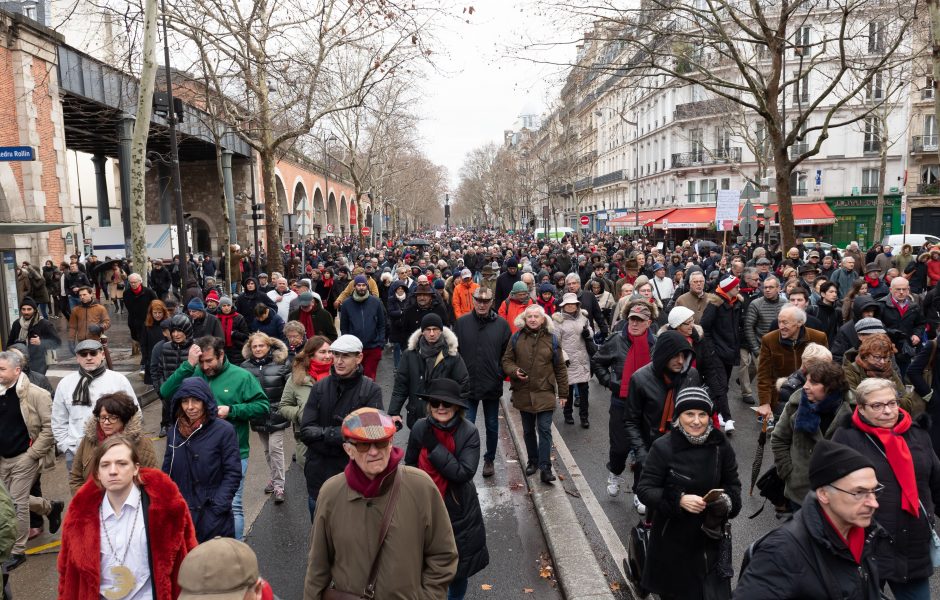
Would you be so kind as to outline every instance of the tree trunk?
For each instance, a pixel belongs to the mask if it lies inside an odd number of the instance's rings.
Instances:
[[[887,166],[888,140],[886,135],[887,129],[887,119],[879,115],[878,120],[881,132],[880,139],[880,150],[879,154],[880,160],[879,179],[875,214],[874,231],[872,237],[872,245],[881,241],[883,233],[883,219],[885,199],[884,197],[885,183],[885,178]]]
[[[221,260],[223,265],[231,265],[231,248],[230,225],[232,218],[230,214],[227,200],[225,194],[224,173],[223,169],[221,140],[217,138],[215,146],[216,148],[216,159],[217,175],[220,187],[222,188],[221,203],[223,217],[222,238],[222,249]],[[226,277],[226,285],[222,287],[227,295],[231,294],[232,284],[238,280],[234,278],[230,268],[225,269]]]
[[[779,216],[780,238],[780,245],[784,256],[788,249],[795,246],[795,228],[793,216],[790,180],[793,167],[789,157],[789,148],[781,143],[774,145],[775,182],[776,186],[777,208]]]
[[[260,153],[261,163],[261,177],[265,209],[266,252],[268,257],[268,270],[281,270],[270,264],[272,260],[280,260],[281,252],[281,239],[279,229],[280,207],[277,195],[275,171],[276,162],[274,149],[265,144]]]
[[[157,67],[156,58],[157,0],[146,0],[144,8],[144,32],[143,36],[142,67],[140,78],[137,113],[132,136],[131,159],[130,169],[131,175],[130,203],[131,257],[138,273],[143,280],[143,285],[147,285],[146,216],[146,186],[145,182],[147,145],[152,108],[152,102]]]

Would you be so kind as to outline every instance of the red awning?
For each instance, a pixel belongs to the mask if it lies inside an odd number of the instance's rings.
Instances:
[[[716,211],[716,207],[701,207],[697,208],[679,208],[653,223],[653,227],[657,229],[705,229],[710,227],[715,221]]]
[[[836,223],[836,218],[833,212],[826,202],[820,200],[819,202],[803,203],[794,203],[792,206],[793,210],[794,226],[830,225]],[[772,218],[773,214],[778,210],[777,205],[770,205],[764,212],[764,218]]]
[[[673,208],[664,209],[649,211],[641,211],[639,214],[639,226],[645,226],[658,219],[677,210]],[[610,220],[607,225],[614,226],[628,226],[635,225],[637,221],[636,213],[632,213],[623,215]]]

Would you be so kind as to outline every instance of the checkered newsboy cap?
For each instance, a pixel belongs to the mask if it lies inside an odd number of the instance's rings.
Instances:
[[[352,412],[343,420],[342,433],[344,439],[352,441],[380,441],[392,438],[397,430],[394,422],[390,416],[383,411],[369,407],[365,407]]]

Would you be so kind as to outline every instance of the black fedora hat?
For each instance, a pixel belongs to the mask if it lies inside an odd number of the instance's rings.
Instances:
[[[434,399],[442,401],[465,409],[469,409],[469,404],[461,396],[461,386],[455,381],[450,379],[442,378],[432,380],[427,387],[427,393],[417,395],[420,400],[427,401]]]

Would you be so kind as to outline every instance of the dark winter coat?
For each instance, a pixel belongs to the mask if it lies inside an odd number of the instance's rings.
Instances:
[[[535,332],[527,326],[521,314],[515,321],[518,332],[514,334],[515,342],[511,338],[502,359],[502,368],[510,380],[511,400],[513,407],[523,412],[534,413],[554,410],[557,398],[567,399],[569,391],[566,368],[560,343],[554,332],[554,324],[551,318],[545,317],[543,325]],[[522,380],[516,377],[517,370],[521,368],[527,373],[527,380]]]
[[[179,414],[182,398],[193,397],[203,400],[206,414],[206,422],[187,438],[183,437],[176,424],[168,434],[167,446],[162,469],[176,484],[188,504],[195,528],[197,540],[201,543],[216,536],[235,537],[235,528],[232,502],[241,482],[241,466],[238,441],[234,426],[226,420],[217,417],[218,406],[205,380],[193,376],[183,382],[173,397],[171,405],[171,414],[175,420]]]
[[[361,365],[355,374],[347,378],[340,378],[333,373],[315,384],[304,407],[300,425],[300,439],[307,447],[304,471],[309,497],[316,499],[324,482],[344,469],[349,459],[342,446],[343,438],[341,431],[342,420],[350,413],[362,407],[371,407],[384,410],[381,387],[363,375]]]
[[[882,305],[880,318],[886,328],[904,332],[904,338],[909,339],[911,335],[917,335],[922,341],[925,337],[924,331],[926,320],[919,304],[911,297],[908,302],[908,307],[903,318],[892,300],[891,294],[879,300]]]
[[[135,293],[128,284],[125,290],[122,298],[128,314],[127,321],[131,336],[133,340],[139,343],[141,342],[139,335],[144,326],[150,304],[153,300],[157,299],[157,294],[151,289],[147,287],[141,286],[140,293]]]
[[[670,388],[674,390],[674,398],[682,388],[702,385],[700,373],[690,365],[695,355],[683,335],[675,331],[668,331],[658,338],[652,354],[651,362],[634,372],[630,379],[627,397],[624,402],[623,424],[630,449],[634,450],[637,462],[642,465],[653,442],[669,430],[671,424],[667,423],[664,432],[659,431],[664,409],[665,399]],[[668,386],[665,380],[668,361],[681,351],[686,351],[688,355],[680,373],[668,373],[672,385]]]
[[[391,343],[405,344],[412,332],[405,330],[404,323],[404,312],[408,306],[410,297],[406,295],[405,300],[399,300],[395,295],[398,288],[405,288],[406,292],[408,288],[406,283],[399,280],[395,280],[390,287],[386,304],[388,320],[388,338]]]
[[[611,403],[617,407],[623,407],[624,399],[620,397],[621,382],[624,364],[632,343],[627,330],[628,321],[624,319],[619,323],[610,336],[598,350],[591,360],[592,372],[600,384],[611,391]],[[647,337],[651,355],[654,351],[657,339],[652,330],[648,330]]]
[[[338,337],[334,322],[334,316],[321,306],[312,310],[311,317],[316,335],[322,335],[333,341]],[[288,321],[300,321],[300,313],[302,309],[298,307],[296,310],[291,311],[288,317]],[[316,305],[316,299],[313,304]]]
[[[255,278],[251,277],[244,282],[254,281],[256,290],[249,292],[245,291],[238,295],[234,302],[235,310],[243,315],[254,315],[255,306],[260,303],[265,304],[272,311],[276,313],[278,309],[274,302],[265,292],[261,291]]]
[[[461,385],[461,397],[469,402],[471,398],[468,369],[458,351],[458,338],[450,329],[445,327],[441,337],[445,344],[445,350],[438,354],[431,372],[427,373],[427,363],[418,350],[422,331],[415,331],[409,339],[406,351],[402,353],[400,363],[395,375],[394,386],[388,412],[391,416],[399,416],[407,400],[407,416],[406,421],[410,430],[416,422],[426,416],[426,402],[418,396],[425,394],[430,381],[438,379],[451,379]]]
[[[49,320],[39,317],[28,327],[27,338],[28,360],[30,370],[44,375],[48,368],[46,360],[46,351],[58,348],[61,344],[61,340],[55,328]],[[16,342],[21,332],[21,319],[14,319],[7,342],[8,346]],[[41,341],[39,345],[28,344],[28,339],[38,335]]]
[[[273,338],[283,341],[285,342],[283,330],[285,323],[283,319],[275,312],[269,310],[267,319],[262,321],[256,317],[250,324],[250,330],[256,332],[262,332]]]
[[[214,315],[205,312],[203,318],[193,320],[193,339],[205,336],[212,336],[224,340],[224,333],[218,318]]]
[[[906,373],[907,378],[914,387],[915,392],[922,397],[934,390],[940,390],[940,350],[934,354],[933,364],[929,364],[931,355],[937,341],[931,340],[921,348],[911,362]],[[926,404],[926,413],[930,416],[934,423],[940,423],[940,403],[932,400]],[[935,451],[940,457],[940,426],[934,426],[929,429]],[[926,369],[931,369],[929,382],[926,376]],[[940,398],[940,394],[935,394],[935,397]]]
[[[827,522],[814,492],[810,492],[803,500],[802,510],[798,511],[793,518],[758,541],[746,569],[742,569],[733,597],[737,600],[798,600],[831,598],[828,587],[837,592],[840,598],[856,600],[877,600],[881,598],[877,566],[874,557],[875,543],[882,543],[883,530],[875,522],[868,528],[861,563],[857,563],[838,533]]]
[[[453,330],[459,342],[459,350],[470,376],[470,397],[477,400],[498,398],[502,395],[504,376],[501,364],[501,360],[511,335],[509,325],[492,310],[482,318],[474,311],[456,320]]]
[[[475,426],[461,417],[453,432],[455,447],[453,455],[440,443],[428,453],[428,459],[440,475],[449,482],[444,500],[450,519],[459,557],[456,578],[463,578],[471,576],[485,568],[489,562],[485,528],[482,512],[473,479],[479,464],[480,456],[480,436]],[[422,418],[411,429],[404,461],[406,465],[418,467],[418,459],[423,446],[422,442],[426,429],[431,426],[426,418]]]
[[[405,334],[404,338],[407,340],[413,332],[419,329],[422,318],[427,314],[434,313],[441,317],[442,321],[445,326],[449,326],[450,320],[446,307],[439,301],[433,303],[428,308],[423,308],[419,306],[412,295],[407,299],[408,305],[404,310],[401,322],[401,329]]]
[[[921,293],[927,288],[928,280],[928,275],[927,260],[930,254],[922,254],[917,259],[910,261],[904,271],[908,276],[912,293]],[[922,256],[925,259],[921,260]]]
[[[377,297],[370,295],[360,302],[351,297],[340,306],[340,329],[343,334],[352,334],[361,340],[364,349],[383,348],[385,343],[385,330],[386,324],[385,311],[381,301]]]
[[[827,340],[832,341],[836,340],[842,323],[841,311],[836,306],[827,304],[821,301],[815,305],[808,308],[807,313],[808,317],[815,317],[819,322],[821,326],[820,330],[826,334]],[[807,319],[807,326],[812,328],[812,324]]]
[[[159,356],[157,360],[157,368],[152,370],[151,375],[154,389],[159,391],[161,386],[176,370],[181,365],[187,361],[189,350],[193,342],[193,338],[189,338],[180,345],[172,341],[165,341],[160,349]]]
[[[507,269],[499,275],[496,280],[496,286],[494,296],[494,302],[493,306],[500,306],[509,296],[514,283],[521,281],[521,270],[517,269],[515,274],[510,274]]]
[[[737,365],[740,360],[739,350],[742,344],[741,336],[743,316],[743,299],[739,294],[733,304],[716,295],[710,295],[700,323],[704,332],[705,337],[709,340],[716,355],[724,365]]]
[[[84,286],[90,286],[92,285],[87,275],[81,271],[72,272],[68,271],[63,276],[65,280],[65,289],[68,295],[76,298],[78,297],[77,293],[72,291],[74,288],[78,288]]]
[[[940,507],[934,500],[940,500],[940,460],[934,452],[929,434],[930,418],[923,414],[916,418],[907,431],[901,435],[905,440],[912,455],[919,499],[928,512],[926,516],[921,509],[916,517],[901,509],[901,488],[883,453],[885,448],[876,437],[861,431],[854,424],[850,415],[846,415],[840,422],[841,427],[832,437],[833,441],[852,447],[870,460],[875,466],[877,480],[886,487],[878,497],[878,506],[873,517],[889,536],[889,541],[876,547],[875,554],[880,580],[885,581],[903,582],[930,577],[934,570],[931,563],[929,548],[931,542],[928,518],[933,522],[933,516]]]
[[[232,318],[231,340],[231,344],[226,344],[224,348],[227,359],[234,364],[240,365],[243,360],[242,349],[248,338],[251,333],[247,318],[236,311],[225,315],[216,316],[207,314],[206,319],[212,318],[216,320],[221,331],[220,339],[225,340],[224,328],[221,319],[226,318]],[[194,321],[194,338],[200,337],[199,333],[195,331],[197,326]]]
[[[165,340],[163,334],[163,330],[160,324],[155,322],[151,327],[142,327],[138,337],[143,361],[145,368],[145,383],[152,385],[152,374],[151,365],[153,356],[153,352],[157,344]]]
[[[152,268],[149,279],[150,286],[160,298],[164,298],[171,288],[171,276],[168,269],[164,267],[158,268]]]
[[[269,402],[271,412],[265,418],[250,421],[251,429],[257,432],[268,433],[285,429],[290,426],[290,422],[278,413],[280,402],[287,379],[291,374],[291,365],[287,363],[288,352],[286,344],[274,338],[271,349],[265,357],[258,359],[253,357],[249,342],[245,343],[242,349],[242,356],[244,360],[240,366],[257,378]]]
[[[732,502],[728,518],[735,518],[741,508],[741,489],[734,450],[723,433],[713,428],[703,445],[692,445],[681,431],[674,430],[656,440],[651,447],[635,492],[651,512],[652,527],[649,552],[642,578],[643,587],[652,592],[686,598],[712,597],[701,591],[707,574],[716,567],[719,556],[719,541],[706,536],[701,529],[705,518],[704,513],[694,514],[686,511],[678,505],[682,494],[705,495],[710,489],[723,489]]]
[[[839,328],[834,341],[830,339],[831,344],[830,349],[834,360],[837,364],[841,364],[843,356],[847,351],[860,348],[860,341],[854,327],[855,322],[863,318],[862,312],[867,309],[874,310],[876,318],[880,318],[882,303],[868,295],[860,295],[853,300],[852,311],[852,320],[845,323]]]
[[[587,313],[589,319],[592,323],[595,331],[600,331],[605,338],[609,335],[610,325],[604,316],[596,297],[593,293],[582,290],[578,294],[578,299],[581,304],[581,309]]]

